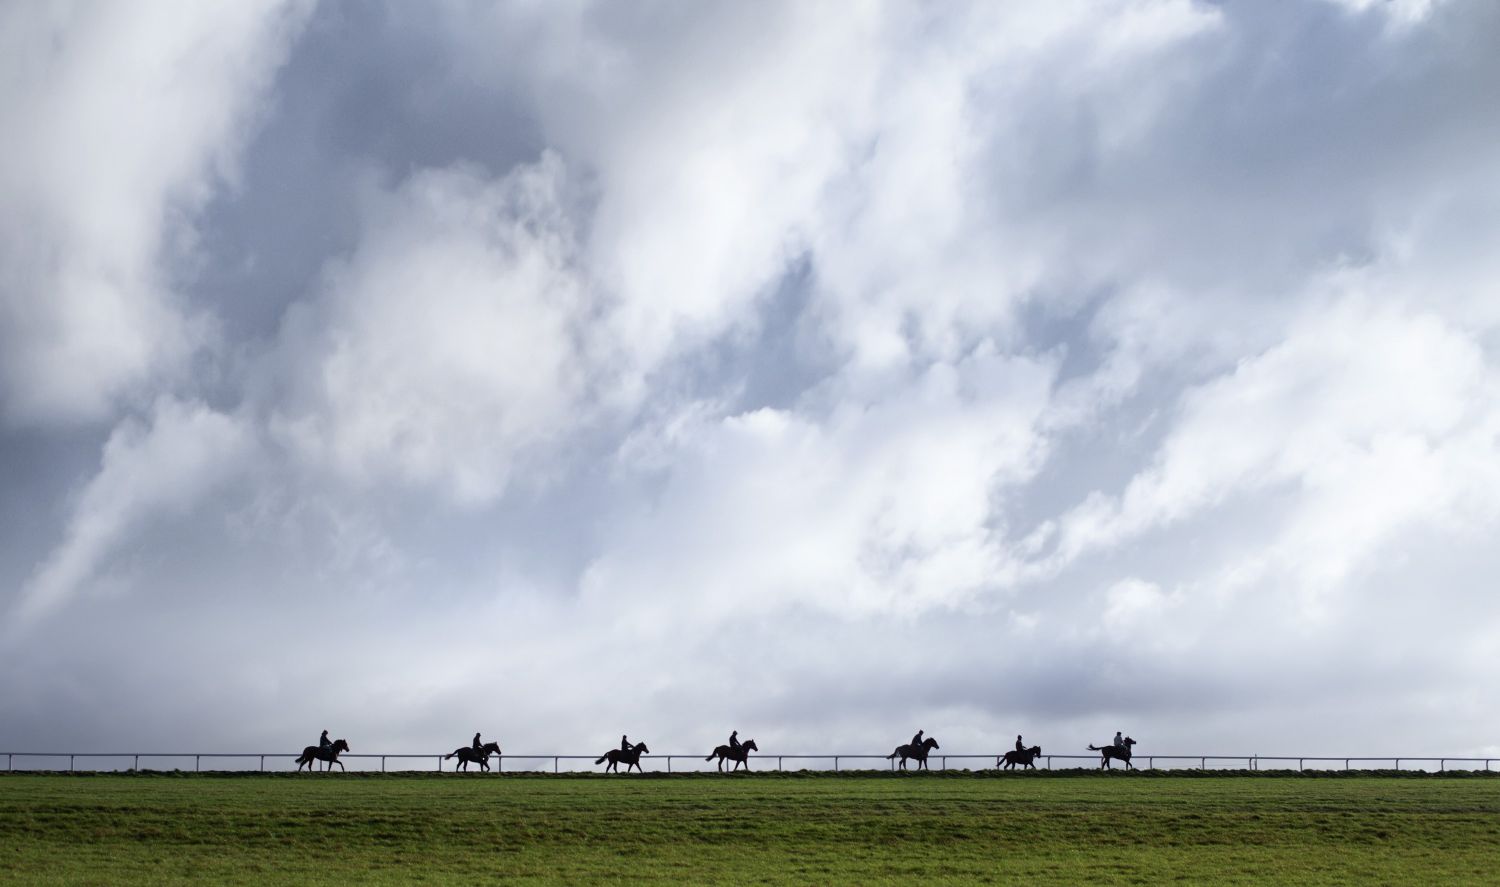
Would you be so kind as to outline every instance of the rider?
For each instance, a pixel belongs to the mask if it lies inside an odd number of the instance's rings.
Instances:
[[[1121,752],[1125,752],[1126,746],[1121,731],[1117,731],[1113,741],[1113,745],[1115,749]]]
[[[1018,752],[1024,752],[1026,749],[1023,743],[1022,737],[1019,733],[1016,738],[1015,749]]]
[[[730,749],[737,752],[741,748],[741,744],[737,738],[737,730],[732,732],[729,738],[729,745]]]
[[[921,748],[923,743],[923,735],[926,730],[919,730],[912,738],[910,745],[913,750],[917,750]]]
[[[332,747],[332,743],[328,736],[328,732],[326,729],[321,732],[319,743],[320,750],[326,750]]]
[[[481,733],[476,731],[471,744],[472,750],[476,753],[482,753]]]
[[[621,753],[628,753],[633,749],[633,745],[628,740],[626,734],[622,734],[620,749]]]

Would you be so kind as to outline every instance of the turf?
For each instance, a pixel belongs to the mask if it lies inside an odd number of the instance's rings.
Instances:
[[[1500,868],[1500,779],[1456,776],[1132,775],[1069,776],[1058,773],[996,777],[965,774],[712,777],[388,776],[300,776],[0,775],[0,881],[37,884],[222,883],[491,883],[495,882],[890,883],[1213,883],[1218,884],[1493,883]]]

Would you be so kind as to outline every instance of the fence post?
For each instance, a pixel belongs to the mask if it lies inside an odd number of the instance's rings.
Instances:
[[[839,760],[838,756],[834,756],[834,767],[836,773],[839,769]]]
[[[1349,759],[1345,759],[1345,765],[1344,770],[1347,772],[1350,768],[1350,763]]]
[[[139,772],[139,755],[134,755],[134,765],[133,769]]]
[[[778,766],[777,768],[778,772],[782,772],[783,766],[783,760],[782,756],[778,756],[777,760],[778,762]],[[1488,762],[1486,762],[1486,768],[1488,768]]]
[[[437,771],[441,772],[442,755],[438,755],[436,758],[437,766]]]
[[[1200,769],[1206,770],[1206,757],[1202,757],[1200,760]]]
[[[496,773],[503,772],[503,755],[497,755],[497,762],[496,767],[498,772]]]
[[[1398,772],[1400,769],[1400,759],[1396,757],[1395,762],[1395,768]]]
[[[1047,755],[1047,769],[1050,770],[1052,769],[1052,757]]]
[[[74,755],[69,755],[70,760],[69,767],[69,773],[73,772],[74,768]]]
[[[672,756],[667,754],[666,758],[667,764],[667,772],[670,773],[672,772],[671,767]]]
[[[554,756],[554,774],[557,774],[559,771],[559,758],[556,756]]]
[[[195,772],[199,772],[200,770],[201,755],[195,755]]]
[[[1445,759],[1440,759],[1440,772],[1445,772]]]

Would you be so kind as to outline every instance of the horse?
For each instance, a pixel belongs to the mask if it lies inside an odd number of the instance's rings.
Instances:
[[[1137,743],[1133,738],[1127,737],[1123,740],[1123,749],[1110,744],[1102,747],[1097,747],[1090,744],[1087,750],[1102,752],[1100,768],[1112,767],[1111,760],[1118,759],[1125,763],[1128,769],[1134,769],[1131,762],[1132,746]]]
[[[917,760],[920,769],[927,769],[927,760],[930,750],[941,748],[938,743],[933,737],[927,737],[920,746],[914,748],[909,744],[900,745],[886,759],[890,760],[900,756],[900,768],[905,771],[908,758]]]
[[[458,756],[460,762],[457,766],[466,771],[468,763],[478,763],[486,773],[490,770],[487,760],[490,754],[501,755],[501,751],[498,743],[493,741],[484,744],[478,752],[470,746],[460,747],[453,752],[445,756],[445,760]]]
[[[1000,767],[1003,761],[1004,769],[1011,770],[1017,765],[1021,765],[1029,769],[1035,769],[1033,761],[1041,755],[1041,746],[1034,746],[1028,749],[1010,751],[997,758],[996,766]]]
[[[345,769],[343,764],[338,759],[339,753],[349,751],[350,747],[345,739],[336,739],[327,749],[319,746],[307,746],[302,754],[294,759],[298,766],[299,773],[305,765],[312,772],[312,761],[317,760],[328,762],[330,771],[333,764],[338,764],[341,770]]]
[[[723,764],[726,760],[735,761],[733,771],[737,771],[742,763],[748,773],[748,752],[753,751],[758,751],[758,747],[753,739],[742,742],[737,750],[728,745],[718,745],[711,754],[705,758],[705,762],[718,757],[718,768],[721,773]]]
[[[628,753],[619,749],[612,749],[597,759],[596,764],[607,762],[605,772],[618,772],[618,764],[622,762],[627,764],[627,774],[632,767],[643,772],[639,764],[639,759],[642,754],[649,754],[650,750],[645,743],[636,743]]]

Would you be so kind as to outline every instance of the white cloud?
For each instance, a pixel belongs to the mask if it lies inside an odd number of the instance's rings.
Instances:
[[[280,1],[215,5],[186,2],[153,4],[8,4],[0,14],[0,146],[0,412],[12,423],[89,421],[107,418],[120,397],[180,366],[204,335],[200,320],[186,310],[165,259],[192,237],[185,224],[232,173],[262,93],[279,65],[302,14]]]
[[[582,585],[587,596],[649,620],[660,606],[682,619],[706,617],[711,621],[806,607],[842,614],[919,613],[931,608],[965,606],[1003,583],[994,495],[1029,478],[1037,464],[1036,422],[1045,404],[1053,372],[1049,365],[1001,356],[986,348],[953,365],[939,364],[879,402],[841,407],[822,419],[766,409],[721,420],[694,418],[687,433],[671,424],[666,439],[628,449],[653,454],[643,467],[650,472],[669,464],[664,489],[647,504],[632,504],[612,519],[601,557],[591,565]]]
[[[1127,716],[1162,746],[1254,737],[1372,735],[1450,698],[1456,711],[1428,741],[1456,751],[1496,728],[1475,698],[1492,679],[1497,626],[1482,607],[1497,513],[1495,171],[1494,13],[1476,5],[1434,5],[1399,27],[1315,4],[1075,3],[1037,5],[669,8],[447,8],[448,24],[412,29],[402,16],[355,52],[349,9],[319,10],[319,56],[288,67],[287,96],[315,79],[327,103],[279,119],[254,157],[295,164],[314,153],[359,224],[331,239],[321,280],[298,298],[273,339],[208,343],[214,374],[158,378],[126,359],[58,403],[107,404],[127,389],[161,397],[149,423],[122,427],[26,595],[60,604],[95,586],[128,543],[156,593],[128,601],[96,595],[0,653],[81,697],[171,678],[161,663],[213,655],[262,715],[264,736],[285,736],[322,709],[286,710],[283,688],[310,662],[336,686],[331,712],[375,744],[432,742],[455,724],[516,712],[506,731],[570,752],[606,719],[677,747],[725,720],[789,744],[864,742],[914,718],[976,746],[1023,723],[1045,743],[1110,735]],[[195,520],[216,582],[197,583],[161,518],[228,513],[227,532]],[[175,627],[153,665],[108,640],[119,627],[155,632],[164,618]],[[200,712],[227,704],[202,688],[161,713],[218,742]],[[132,267],[156,268],[169,240],[145,227]],[[54,729],[56,713],[43,702],[18,720],[28,737]],[[192,156],[211,173],[240,143],[228,135]],[[165,294],[156,303],[192,347],[191,317]],[[36,556],[13,542],[1,567],[24,577]],[[190,214],[202,196],[152,198],[141,204]],[[274,625],[288,664],[267,661],[260,638]],[[419,128],[388,93],[423,99]],[[235,465],[202,460],[219,433]],[[33,329],[6,318],[5,341],[30,342]],[[227,479],[250,470],[251,507]],[[209,312],[219,295],[185,282]],[[312,625],[285,628],[291,606]],[[188,466],[180,484],[158,465]]]
[[[95,578],[117,546],[145,529],[158,516],[188,510],[227,478],[239,472],[254,442],[248,430],[237,420],[199,404],[162,397],[154,404],[148,421],[129,419],[116,428],[105,445],[100,469],[83,490],[69,517],[64,537],[21,590],[12,629],[27,628],[44,615],[59,608]]]
[[[551,155],[496,182],[469,168],[419,172],[390,194],[376,188],[366,202],[365,232],[354,255],[330,267],[322,292],[290,313],[276,356],[279,381],[270,421],[276,436],[307,460],[359,483],[379,485],[387,480],[434,488],[460,502],[479,503],[498,497],[519,467],[535,464],[575,426],[589,422],[584,398],[594,372],[583,326],[589,306],[575,266],[572,224],[565,214],[566,174],[559,160]]]
[[[1181,412],[1151,467],[1134,477],[1117,498],[1097,494],[1062,518],[1054,558],[1065,563],[1096,549],[1121,545],[1145,532],[1181,522],[1240,497],[1282,485],[1298,485],[1310,506],[1327,488],[1343,488],[1346,496],[1328,517],[1347,514],[1352,521],[1321,540],[1335,552],[1362,539],[1371,544],[1403,517],[1428,514],[1436,494],[1443,505],[1489,476],[1468,476],[1474,458],[1462,454],[1476,444],[1482,448],[1499,417],[1493,409],[1496,381],[1477,343],[1431,314],[1414,314],[1351,297],[1310,311],[1293,326],[1286,341],[1241,363],[1234,371],[1186,393]],[[1450,446],[1465,469],[1439,471],[1438,477],[1464,478],[1442,492],[1414,479],[1426,472],[1411,448],[1443,454]],[[1378,499],[1348,488],[1380,484],[1385,495]]]

